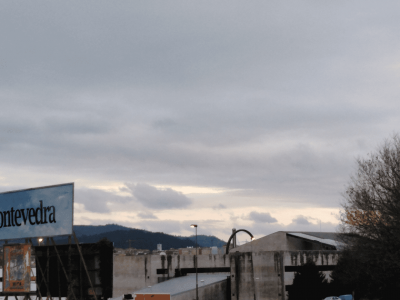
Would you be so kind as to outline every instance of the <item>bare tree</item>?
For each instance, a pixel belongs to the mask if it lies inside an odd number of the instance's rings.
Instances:
[[[345,231],[373,239],[379,239],[395,230],[399,230],[400,220],[400,139],[397,134],[392,140],[386,141],[380,149],[376,153],[370,154],[367,159],[357,159],[358,169],[356,175],[352,179],[346,191],[345,197],[346,201],[344,205],[345,213],[342,220],[345,225]]]
[[[388,140],[374,153],[369,154],[367,158],[357,160],[357,172],[351,179],[345,194],[344,211],[342,215],[342,226],[341,231],[351,238],[346,241],[350,247],[343,252],[342,260],[351,260],[353,264],[339,264],[341,269],[338,269],[337,274],[343,274],[342,278],[349,283],[350,278],[355,288],[359,290],[359,294],[384,300],[391,293],[398,293],[400,289],[400,243],[400,137],[396,134],[392,139]],[[363,281],[357,283],[357,278]]]

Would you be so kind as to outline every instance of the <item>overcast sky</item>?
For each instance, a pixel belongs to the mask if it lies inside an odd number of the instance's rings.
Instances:
[[[375,150],[387,138],[399,131],[400,53],[400,1],[224,1],[140,1],[29,1],[3,0],[0,8],[0,190],[4,191],[70,182],[75,182],[75,224],[116,224],[174,234],[189,235],[194,233],[188,225],[198,223],[198,233],[227,239],[233,227],[248,229],[258,237],[280,230],[334,231],[345,187],[355,169],[355,159]],[[245,234],[238,237],[240,242],[248,239]]]

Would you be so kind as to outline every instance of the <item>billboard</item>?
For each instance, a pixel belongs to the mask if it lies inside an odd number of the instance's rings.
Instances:
[[[31,266],[30,268],[31,254],[31,244],[19,244],[17,245],[4,245],[3,248],[4,261],[3,272],[3,293],[26,293],[30,292]]]
[[[71,235],[73,231],[73,213],[74,187],[73,183],[59,185],[35,188],[10,192],[0,193],[0,240],[41,237],[46,237],[62,235]]]

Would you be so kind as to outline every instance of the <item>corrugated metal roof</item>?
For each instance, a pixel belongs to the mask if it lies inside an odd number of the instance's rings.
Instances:
[[[133,292],[137,294],[154,293],[169,293],[171,296],[177,294],[191,290],[196,288],[196,274],[191,274],[189,275],[171,279],[154,285],[150,288],[146,288]],[[207,285],[216,283],[221,281],[226,280],[230,273],[221,273],[219,274],[198,274],[198,284],[199,288]]]
[[[317,232],[299,231],[284,231],[282,232],[291,233],[300,233],[324,239],[330,239],[334,240],[341,241],[341,237],[344,235],[336,232]]]
[[[337,240],[326,238],[324,238],[316,237],[314,232],[312,236],[310,232],[309,234],[307,231],[307,234],[298,232],[287,232],[288,235],[290,235],[301,238],[316,242],[336,247],[336,249],[342,248],[345,244]]]

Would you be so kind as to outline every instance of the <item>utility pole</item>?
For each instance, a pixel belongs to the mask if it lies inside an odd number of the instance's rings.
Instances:
[[[131,241],[135,241],[136,240],[132,240],[128,239],[127,241],[129,242],[129,249],[131,249]]]
[[[196,224],[192,224],[191,227],[194,228],[195,228],[196,238],[196,257],[195,261],[196,273],[196,300],[199,300],[198,293],[198,254],[197,250],[198,246],[197,241],[197,229],[198,225]]]

